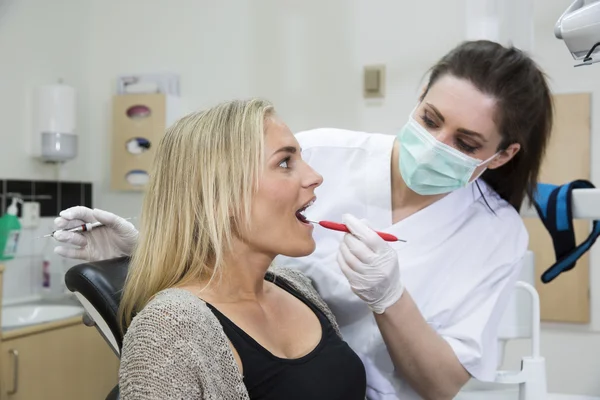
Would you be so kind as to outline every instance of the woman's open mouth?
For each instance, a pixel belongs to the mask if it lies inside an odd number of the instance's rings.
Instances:
[[[313,198],[305,205],[301,208],[297,210],[295,214],[297,219],[302,223],[306,224],[310,224],[310,222],[309,222],[304,214],[305,210],[309,207],[314,204],[315,200],[315,198]]]

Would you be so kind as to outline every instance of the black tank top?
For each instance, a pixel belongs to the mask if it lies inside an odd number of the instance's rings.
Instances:
[[[287,359],[276,357],[210,304],[206,303],[222,325],[225,333],[237,351],[242,362],[244,375],[243,379],[251,400],[321,400],[364,400],[366,391],[366,377],[364,367],[360,359],[336,333],[326,316],[303,296],[281,280],[275,280],[276,284],[302,301],[317,315],[322,329],[322,336],[320,342],[309,354],[297,359]]]

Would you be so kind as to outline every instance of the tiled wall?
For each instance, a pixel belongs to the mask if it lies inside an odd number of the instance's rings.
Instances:
[[[2,180],[0,190],[0,206],[3,214],[11,201],[10,197],[11,193],[19,193],[22,197],[24,201],[35,201],[40,203],[40,211],[42,217],[55,217],[62,210],[75,205],[83,205],[88,207],[92,207],[92,184],[88,182],[70,182],[48,181],[6,180]],[[20,214],[20,205],[19,207],[19,216]]]
[[[57,269],[63,271],[80,262],[75,260],[68,260],[53,254],[53,250],[57,243],[51,238],[39,238],[55,229],[53,221],[60,211],[71,206],[78,205],[92,206],[92,183],[81,182],[31,181],[1,180],[0,190],[2,194],[13,193],[19,193],[23,196],[25,201],[36,201],[40,203],[41,218],[39,226],[32,228],[23,228],[20,237],[17,253],[14,259],[4,262],[6,269],[4,274],[3,293],[3,302],[17,301],[38,295],[41,291],[42,279],[42,264],[45,253],[58,265]],[[1,195],[1,208],[3,214],[11,199]],[[44,194],[45,198],[31,200],[29,196],[38,196]]]

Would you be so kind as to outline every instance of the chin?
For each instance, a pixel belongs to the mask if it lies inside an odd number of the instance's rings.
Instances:
[[[303,241],[294,243],[294,245],[287,248],[280,252],[280,254],[285,256],[292,257],[303,257],[307,256],[311,254],[315,251],[316,245],[315,241],[311,237],[311,241]]]

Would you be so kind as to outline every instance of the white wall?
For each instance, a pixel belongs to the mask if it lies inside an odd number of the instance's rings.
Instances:
[[[381,102],[360,100],[360,111],[362,116],[360,129],[392,134],[396,134],[406,121],[410,112],[416,104],[418,96],[425,82],[424,78],[428,69],[441,57],[464,38],[464,15],[463,0],[429,2],[425,1],[403,2],[386,0],[376,2],[358,1],[356,14],[360,16],[355,27],[355,41],[358,51],[354,72],[357,76],[366,64],[382,63],[386,65],[388,78],[385,101]],[[360,95],[361,86],[354,95]]]
[[[250,36],[249,1],[222,1],[214,2],[191,0],[179,0],[175,2],[167,0],[145,1],[141,0],[121,1],[91,1],[91,22],[86,28],[89,34],[87,45],[92,50],[86,60],[87,85],[91,100],[84,111],[86,115],[86,130],[93,139],[92,145],[97,151],[90,155],[88,162],[97,167],[96,205],[126,216],[138,215],[142,195],[130,193],[110,192],[111,98],[115,91],[117,76],[132,73],[174,72],[180,74],[183,99],[189,109],[207,107],[221,101],[250,95],[252,41]]]
[[[71,0],[44,1],[34,0],[2,0],[0,8],[0,118],[1,123],[0,136],[0,178],[21,178],[52,179],[56,178],[56,169],[31,158],[26,155],[32,129],[32,96],[36,87],[43,84],[54,83],[60,78],[79,89],[81,98],[77,115],[81,142],[79,157],[66,165],[63,170],[65,179],[85,179],[94,168],[85,161],[90,149],[90,135],[82,127],[82,110],[85,97],[85,72],[83,68],[87,43],[88,8],[85,3]]]
[[[273,101],[280,114],[294,131],[320,126],[357,127],[360,122],[360,103],[356,94],[360,92],[360,78],[356,71],[355,21],[358,17],[351,1],[343,0],[331,0],[327,1],[309,0],[300,2],[265,0],[252,4],[252,32],[254,39],[252,86],[253,94],[268,98]]]
[[[375,131],[393,134],[403,125],[416,101],[426,70],[440,57],[464,37],[463,21],[464,17],[463,0],[440,1],[432,8],[431,2],[400,2],[393,0],[368,1],[364,0],[307,0],[300,2],[269,0],[263,0],[253,5],[255,39],[254,68],[259,69],[253,76],[253,93],[271,98],[294,131],[320,126],[328,126]],[[387,72],[386,98],[382,101],[365,101],[362,97],[362,69],[366,64],[386,64]],[[440,35],[440,26],[444,33]]]

